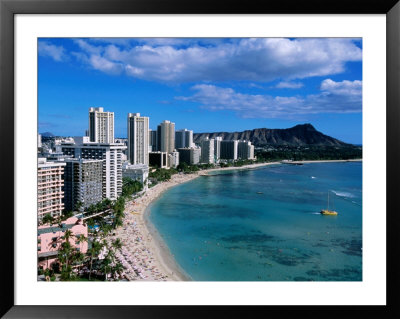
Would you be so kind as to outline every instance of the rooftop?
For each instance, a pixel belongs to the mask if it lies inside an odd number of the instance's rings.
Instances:
[[[72,227],[76,225],[77,224],[61,224],[63,225],[62,227],[56,226],[52,226],[45,228],[39,228],[38,231],[38,236],[42,234],[49,233],[61,232],[65,232],[67,229],[71,229]]]

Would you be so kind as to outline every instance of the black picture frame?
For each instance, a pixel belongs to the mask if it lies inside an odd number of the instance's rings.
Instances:
[[[395,258],[398,254],[399,232],[396,228],[400,226],[396,198],[398,194],[396,184],[399,179],[398,163],[400,163],[399,141],[400,133],[400,5],[399,0],[307,0],[256,1],[250,0],[240,2],[224,1],[150,0],[19,0],[0,0],[1,37],[0,42],[1,73],[0,78],[0,143],[3,153],[0,159],[0,166],[2,226],[0,237],[3,244],[0,264],[1,296],[0,314],[6,318],[153,318],[177,317],[189,318],[210,316],[222,318],[232,315],[245,316],[256,311],[271,317],[293,315],[300,318],[306,316],[350,317],[365,315],[382,318],[399,317],[398,297],[399,273]],[[387,224],[387,306],[238,306],[234,307],[218,306],[29,306],[15,305],[14,270],[14,186],[15,162],[14,151],[14,18],[14,14],[48,14],[150,14],[320,14],[385,14],[387,22],[387,67],[386,168],[387,192],[386,212]]]

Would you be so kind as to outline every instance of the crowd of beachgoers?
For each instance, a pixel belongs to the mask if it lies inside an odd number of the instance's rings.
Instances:
[[[158,184],[150,188],[140,197],[126,203],[125,208],[125,216],[123,222],[123,226],[117,229],[114,235],[108,239],[111,240],[118,238],[122,241],[123,246],[117,253],[117,257],[125,268],[125,278],[129,280],[147,280],[152,281],[187,280],[187,276],[183,275],[175,263],[169,258],[167,250],[163,243],[155,238],[154,233],[151,232],[145,218],[146,209],[150,203],[158,197],[166,190],[173,186],[189,181],[199,176],[196,172],[193,174],[176,174],[172,176],[170,180]]]

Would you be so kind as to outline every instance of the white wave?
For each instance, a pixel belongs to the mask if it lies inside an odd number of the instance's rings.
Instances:
[[[355,196],[355,195],[351,193],[347,192],[341,192],[333,190],[332,191],[334,193],[336,193],[334,194],[341,197],[354,198]]]

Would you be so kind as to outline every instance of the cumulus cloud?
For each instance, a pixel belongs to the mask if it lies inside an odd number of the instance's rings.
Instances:
[[[93,63],[92,56],[96,56],[95,60],[110,65],[118,65],[118,70],[124,70],[127,75],[141,79],[177,83],[203,81],[221,81],[242,80],[258,82],[267,82],[277,79],[288,81],[315,76],[326,76],[343,72],[347,61],[361,61],[362,54],[361,50],[353,39],[327,38],[308,39],[264,38],[227,40],[215,39],[211,41],[190,39],[185,42],[180,39],[158,39],[136,39],[136,43],[125,41],[123,45],[119,45],[118,41],[103,39],[92,41],[81,39],[75,41],[82,53],[86,55],[86,61],[92,68],[105,72],[109,72],[109,67],[104,67],[99,63]]]
[[[89,62],[91,66],[95,69],[111,74],[120,74],[124,68],[122,64],[113,62],[102,57],[97,55],[91,55],[89,59]]]
[[[299,82],[286,82],[282,81],[284,82],[280,82],[274,87],[277,88],[283,88],[296,89],[300,88],[304,86],[303,83]]]
[[[65,50],[62,46],[59,46],[51,44],[45,41],[39,41],[38,44],[38,52],[40,56],[50,57],[54,60],[59,62],[65,60],[66,57]]]
[[[193,102],[200,104],[202,108],[215,111],[218,110],[230,110],[236,112],[237,115],[244,118],[269,118],[290,117],[294,118],[298,115],[324,113],[350,113],[361,112],[362,104],[361,87],[361,81],[350,81],[336,82],[329,79],[325,80],[321,83],[321,92],[318,94],[303,96],[282,97],[278,96],[245,94],[237,92],[231,88],[223,88],[208,84],[199,84],[192,87],[195,92],[192,96],[186,97],[175,97],[179,100]],[[360,87],[359,90],[349,88]]]
[[[104,50],[105,49],[101,46],[97,46],[89,44],[88,41],[86,41],[82,39],[75,39],[74,42],[84,51],[90,54],[94,54],[97,55],[101,54]]]
[[[321,84],[321,90],[334,94],[345,95],[354,95],[358,96],[361,95],[362,91],[362,82],[360,81],[349,81],[345,80],[341,82],[336,82],[330,79],[325,79]]]

